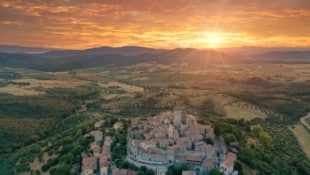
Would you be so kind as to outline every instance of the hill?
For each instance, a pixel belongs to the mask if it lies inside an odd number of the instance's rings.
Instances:
[[[46,52],[55,51],[59,49],[47,48],[31,47],[27,47],[12,45],[0,45],[0,52],[7,53],[42,53]]]
[[[198,65],[202,66],[217,65],[253,63],[266,63],[285,64],[289,63],[300,64],[310,64],[310,51],[284,51],[270,52],[262,54],[258,54],[253,56],[243,56],[236,54],[229,54],[213,50],[201,50],[188,48],[184,49],[179,48],[170,50],[164,50],[132,46],[130,47],[121,47],[117,48],[107,47],[103,47],[84,50],[76,50],[54,51],[41,54],[5,53],[0,53],[0,67],[19,67],[28,68],[45,71],[62,71],[75,69],[88,68],[109,65],[122,66],[131,65],[139,63],[154,62],[165,64],[178,63],[187,63],[190,65]]]
[[[283,52],[300,51],[309,51],[309,47],[256,47],[252,46],[254,47],[239,47],[223,48],[215,49],[218,51],[226,53],[233,54],[252,56],[266,53],[275,52]]]
[[[288,64],[286,63],[297,64],[309,64],[310,62],[310,52],[309,50],[307,51],[277,51],[269,52],[261,54],[258,54],[254,56],[255,58],[260,60],[261,61],[275,63],[281,63]]]
[[[103,47],[93,48],[82,50],[71,50],[57,51],[53,51],[41,54],[41,56],[48,57],[60,57],[67,56],[86,55],[98,55],[96,56],[103,55],[109,55],[114,54],[126,56],[131,56],[149,53],[158,53],[164,51],[163,49],[156,49],[143,47],[135,46],[126,46],[124,47]]]
[[[211,50],[182,49],[164,50],[134,47],[124,47],[122,48],[113,48],[110,51],[108,48],[100,49],[93,49],[81,51],[69,51],[51,52],[43,54],[34,55],[26,54],[14,54],[0,53],[0,66],[5,67],[18,67],[31,68],[46,71],[61,71],[74,69],[87,68],[108,65],[115,65],[120,66],[148,62],[157,62],[166,64],[171,63],[179,63],[184,62],[189,64],[198,65],[223,64],[240,63],[245,60],[225,54]],[[137,54],[139,53],[144,53],[137,55],[129,55],[132,54]],[[111,54],[117,52],[120,54]]]

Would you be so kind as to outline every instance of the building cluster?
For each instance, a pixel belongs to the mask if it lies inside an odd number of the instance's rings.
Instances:
[[[100,127],[104,124],[104,121],[100,121],[95,123],[95,127],[97,130],[92,131],[88,134],[85,136],[92,136],[94,137],[94,141],[89,144],[92,153],[89,157],[86,153],[82,153],[82,175],[99,175],[97,174],[103,175],[107,175],[108,171],[109,163],[111,159],[111,154],[110,147],[112,143],[112,138],[109,136],[104,136],[103,132],[97,129]]]
[[[167,112],[147,120],[136,118],[132,120],[132,124],[128,131],[127,146],[127,160],[132,163],[138,166],[144,166],[154,169],[158,175],[165,174],[169,165],[174,165],[187,164],[198,174],[207,174],[211,169],[216,168],[220,169],[225,174],[231,174],[233,170],[233,165],[236,158],[235,153],[230,153],[229,156],[223,155],[221,159],[218,155],[216,144],[208,144],[206,140],[215,141],[215,136],[212,126],[198,124],[195,116],[183,114],[181,109],[175,109],[174,113]]]
[[[130,170],[126,169],[122,169],[114,168],[112,171],[112,175],[136,175],[139,174],[135,171]]]

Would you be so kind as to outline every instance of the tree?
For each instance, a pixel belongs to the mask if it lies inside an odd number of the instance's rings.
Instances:
[[[37,169],[36,171],[35,169],[35,174],[38,175],[42,174],[41,173],[41,171]]]
[[[175,174],[182,174],[182,170],[183,171],[189,170],[189,166],[186,164],[181,164],[180,166],[175,169],[175,171],[176,169]]]
[[[272,137],[266,132],[264,132],[264,131],[259,134],[259,139],[261,143],[265,146],[270,146],[272,141]]]
[[[67,136],[63,141],[63,143],[64,145],[72,143],[74,139],[73,138],[72,136]]]
[[[147,169],[145,173],[145,175],[155,175],[155,172],[151,169]]]
[[[229,133],[225,133],[224,136],[225,141],[228,143],[237,141],[236,137],[235,136],[235,135]]]
[[[139,169],[139,171],[146,172],[147,168],[145,166],[141,166]]]
[[[51,174],[53,175],[66,175],[70,174],[70,169],[72,169],[68,166],[64,166],[57,168],[54,173]]]
[[[74,156],[70,153],[63,155],[60,159],[61,162],[70,163],[71,163],[74,158]]]
[[[237,170],[239,175],[243,175],[243,170],[242,165],[240,161],[236,161],[236,163],[234,165],[234,169]]]
[[[209,173],[209,175],[222,175],[224,174],[217,169],[212,169]]]
[[[173,165],[169,166],[167,171],[167,175],[174,175],[174,171],[175,167],[176,166]]]
[[[259,136],[259,135],[263,130],[263,129],[260,125],[257,125],[253,126],[251,130],[253,134],[257,137]]]
[[[141,171],[140,171],[136,174],[139,175],[145,175],[145,173]]]
[[[72,151],[73,155],[78,156],[76,155],[80,155],[80,153],[81,153],[83,149],[81,145],[76,145],[73,149]]]
[[[214,129],[214,131],[215,135],[220,136],[222,131],[221,130],[219,126],[215,126]]]

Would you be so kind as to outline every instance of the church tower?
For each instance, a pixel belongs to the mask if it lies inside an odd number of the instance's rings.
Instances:
[[[174,139],[174,134],[175,130],[173,126],[170,124],[168,131],[169,140],[170,139]]]
[[[179,128],[181,124],[182,120],[182,109],[180,108],[175,108],[174,111],[174,126],[175,128]]]

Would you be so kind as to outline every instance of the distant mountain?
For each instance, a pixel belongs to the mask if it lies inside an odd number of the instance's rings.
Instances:
[[[310,49],[309,47],[234,47],[230,48],[223,48],[215,49],[218,51],[235,55],[245,55],[250,56],[267,53],[270,52],[281,52],[298,51],[309,51]]]
[[[117,54],[121,55],[130,56],[138,55],[148,53],[148,54],[157,53],[164,51],[166,50],[162,49],[158,49],[150,48],[135,46],[127,46],[125,47],[103,47],[88,49],[83,51],[83,52],[91,54],[99,55],[106,54]]]
[[[115,48],[103,47],[99,48],[89,49],[80,51],[76,50],[58,51],[54,51],[41,54],[16,54],[0,53],[0,67],[21,67],[35,69],[45,71],[63,71],[75,69],[87,68],[108,65],[124,66],[147,62],[157,62],[162,64],[181,63],[187,63],[191,65],[207,66],[212,65],[241,64],[239,63],[287,63],[310,64],[310,51],[272,52],[250,56],[245,56],[223,53],[218,51],[212,50],[182,49],[163,50],[139,47],[127,47]]]
[[[72,50],[58,51],[54,51],[42,54],[42,56],[53,57],[65,56],[84,55],[109,55],[114,54],[126,56],[131,56],[149,53],[149,54],[163,52],[161,51],[166,51],[162,49],[156,49],[143,47],[133,46],[126,46],[124,47],[102,47],[94,48],[83,50]]]
[[[21,54],[5,53],[0,53],[0,67],[30,67],[35,65],[35,64],[39,65],[41,63],[38,63],[44,61],[39,59],[38,59],[36,55]]]
[[[257,62],[264,63],[268,63],[287,64],[310,64],[310,51],[275,51],[273,52],[269,52],[261,54],[256,54],[258,55],[253,56],[253,59]]]
[[[247,60],[241,57],[236,57],[232,55],[227,54],[212,50],[200,50],[188,48],[189,49],[184,49],[176,48],[178,49],[168,50],[157,54],[147,55],[139,55],[143,57],[148,57],[150,60],[159,62],[160,63],[179,63],[183,62],[194,65],[202,65],[221,64],[225,64],[240,63],[245,61]]]
[[[100,66],[105,65],[115,65],[120,66],[129,65],[146,62],[156,62],[164,64],[177,63],[187,63],[191,65],[198,65],[205,66],[203,65],[224,64],[228,64],[241,63],[247,60],[239,57],[235,57],[222,53],[211,50],[182,49],[175,49],[169,50],[161,51],[157,53],[146,53],[138,55],[132,55],[128,56],[117,54],[85,54],[85,51],[81,54],[77,54],[68,56],[54,57],[51,62],[49,58],[49,64],[41,65],[36,67],[36,69],[54,71],[58,70],[62,70],[84,68]]]
[[[57,50],[59,49],[45,48],[31,47],[27,47],[12,45],[0,45],[0,52],[5,53],[41,53],[53,51]]]
[[[244,62],[243,59],[215,51],[211,50],[183,49],[164,50],[136,47],[124,47],[122,48],[102,48],[90,49],[82,51],[55,51],[42,54],[38,54],[34,55],[30,54],[14,54],[0,53],[0,66],[15,67],[23,67],[42,70],[45,71],[62,71],[74,69],[94,67],[106,65],[116,65],[118,66],[129,65],[146,62],[156,62],[164,64],[177,63],[187,63],[193,65],[230,64]],[[140,54],[138,55],[130,55],[132,54]],[[119,54],[112,54],[117,53]]]
[[[129,65],[146,62],[156,62],[164,64],[177,63],[187,63],[191,65],[203,65],[243,63],[245,59],[226,54],[212,50],[182,49],[164,50],[136,47],[109,48],[105,47],[103,48],[98,48],[79,51],[70,50],[68,51],[55,51],[42,54],[38,54],[34,55],[30,54],[14,54],[0,53],[0,66],[15,67],[23,67],[42,70],[45,71],[60,71],[101,66],[106,65],[116,65],[118,66]]]
[[[258,57],[264,58],[285,59],[310,59],[310,50],[306,51],[278,51],[265,53],[257,55],[255,56]]]

